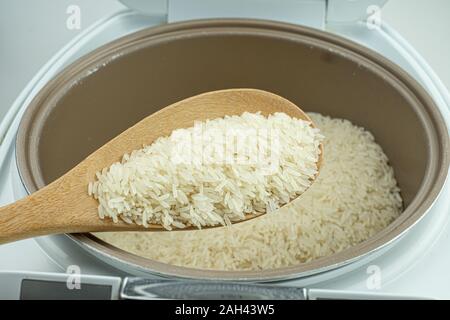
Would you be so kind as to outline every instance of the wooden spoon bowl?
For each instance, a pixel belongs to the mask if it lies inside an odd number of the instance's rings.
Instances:
[[[36,236],[60,233],[76,233],[110,231],[135,231],[139,230],[158,231],[167,231],[160,225],[153,224],[147,228],[134,224],[128,224],[122,221],[115,223],[110,219],[100,219],[98,215],[98,202],[86,193],[89,182],[94,181],[96,172],[120,160],[124,154],[139,149],[144,145],[148,145],[161,136],[169,136],[174,129],[193,127],[194,122],[223,117],[227,115],[240,115],[244,112],[259,112],[266,116],[278,112],[283,112],[296,118],[313,122],[303,111],[290,101],[272,93],[254,89],[230,89],[205,93],[175,103],[147,117],[122,133],[101,147],[64,175],[50,184],[25,198],[14,203],[0,208],[0,243],[8,242]],[[320,145],[321,153],[317,164],[319,170],[322,163],[324,146]],[[263,214],[256,215],[252,214],[239,222],[255,218]]]

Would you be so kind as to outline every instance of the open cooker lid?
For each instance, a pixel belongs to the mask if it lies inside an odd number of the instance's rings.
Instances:
[[[147,15],[158,17],[169,23],[188,20],[210,18],[240,18],[267,19],[303,25],[320,29],[325,29],[327,24],[337,22],[341,23],[346,22],[369,21],[376,23],[379,18],[379,10],[388,0],[229,0],[225,1],[209,0],[120,0],[127,7]]]

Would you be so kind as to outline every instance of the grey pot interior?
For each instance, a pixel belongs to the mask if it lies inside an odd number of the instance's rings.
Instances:
[[[182,99],[207,91],[229,88],[256,88],[271,91],[292,101],[306,110],[347,119],[370,130],[389,158],[402,192],[405,211],[392,225],[364,243],[329,257],[287,268],[257,272],[239,272],[203,271],[166,265],[132,255],[110,246],[89,235],[74,235],[75,239],[100,255],[104,254],[126,264],[132,264],[153,272],[185,277],[236,279],[273,279],[292,275],[300,276],[337,267],[378,249],[398,237],[421,218],[438,195],[448,171],[448,134],[443,121],[434,103],[422,88],[399,68],[371,51],[339,37],[302,27],[270,22],[237,20],[210,20],[184,23],[148,29],[108,44],[76,62],[64,70],[39,93],[29,107],[20,125],[17,142],[17,162],[24,185],[30,193],[49,183],[63,174],[97,148],[141,119],[165,106]]]

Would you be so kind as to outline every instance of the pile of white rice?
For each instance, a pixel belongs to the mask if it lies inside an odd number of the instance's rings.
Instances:
[[[231,225],[231,222],[243,220],[245,216],[275,211],[301,194],[309,187],[318,172],[317,164],[321,150],[319,146],[324,137],[309,122],[291,117],[284,113],[276,113],[267,117],[257,113],[245,113],[240,116],[229,116],[197,123],[194,127],[176,130],[168,137],[161,137],[152,144],[123,157],[122,161],[117,163],[97,174],[97,180],[89,184],[88,193],[100,202],[98,208],[100,218],[111,218],[116,222],[121,219],[128,223],[136,223],[140,225],[159,224],[169,230],[189,226],[201,227],[219,225]]]
[[[325,138],[324,145],[325,153],[324,162],[317,180],[302,196],[273,214],[266,215],[256,219],[224,228],[195,231],[169,232],[158,232],[97,233],[98,237],[115,246],[140,256],[176,265],[206,269],[229,270],[256,270],[276,268],[294,265],[332,254],[364,241],[387,226],[402,212],[402,201],[392,169],[385,154],[369,132],[345,120],[333,119],[317,114],[310,114],[313,121],[320,129]]]

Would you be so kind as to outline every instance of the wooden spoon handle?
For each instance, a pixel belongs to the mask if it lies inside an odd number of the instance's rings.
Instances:
[[[66,214],[71,212],[78,203],[71,201],[74,197],[66,198],[72,192],[68,180],[62,177],[46,187],[12,204],[0,208],[0,244],[3,243],[48,234],[72,232],[83,232],[81,220],[77,220],[75,215]]]
[[[44,199],[45,195],[51,196],[47,190],[56,189],[60,182],[55,182],[55,184],[39,191],[12,204],[0,208],[0,243],[3,243],[40,235],[50,232],[51,233],[55,227],[53,224],[58,216],[56,213],[60,209],[53,204],[54,199]]]
[[[90,161],[85,161],[75,167],[66,174],[40,190],[14,203],[0,208],[0,244],[43,235],[66,233],[77,233],[111,231],[134,231],[143,230],[142,226],[134,224],[130,225],[121,221],[115,223],[110,219],[101,220],[98,216],[98,204],[96,200],[88,195],[88,181],[94,170],[88,167]],[[156,227],[153,229],[162,229]]]

